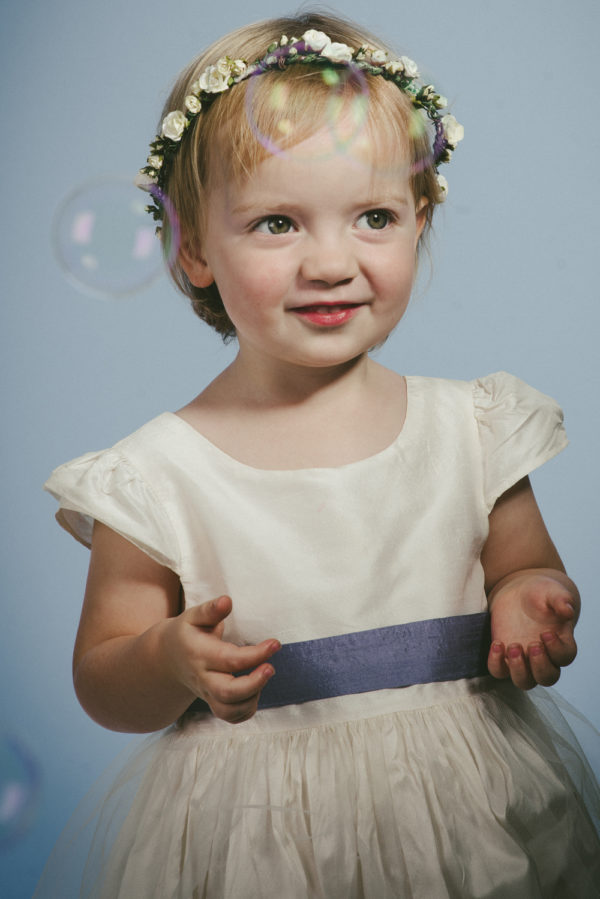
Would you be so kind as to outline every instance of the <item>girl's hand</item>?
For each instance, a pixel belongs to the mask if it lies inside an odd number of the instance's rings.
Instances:
[[[274,668],[265,662],[282,647],[278,640],[268,639],[257,645],[239,646],[223,641],[224,620],[232,611],[232,600],[225,595],[191,608],[165,622],[162,632],[163,659],[170,674],[209,705],[215,716],[231,723],[237,723],[251,718],[256,711],[261,690],[274,673]],[[254,669],[248,674],[235,677],[237,673],[249,669]]]
[[[498,678],[510,678],[517,687],[527,690],[538,684],[552,685],[560,678],[560,667],[570,664],[575,657],[577,649],[573,633],[579,610],[579,597],[570,580],[561,572],[548,573],[542,570],[509,577],[494,590],[489,599],[491,614],[492,644],[488,659],[488,667],[491,674]]]

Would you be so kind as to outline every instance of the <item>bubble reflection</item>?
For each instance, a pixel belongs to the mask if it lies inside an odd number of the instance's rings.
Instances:
[[[20,740],[8,734],[0,735],[0,849],[5,849],[23,837],[34,821],[38,810],[41,786],[41,773],[37,762],[31,753]]]
[[[81,291],[105,298],[121,298],[142,290],[156,280],[164,270],[163,254],[160,241],[155,233],[156,224],[145,209],[150,197],[138,189],[127,176],[110,176],[86,181],[71,192],[59,207],[54,220],[52,236],[55,255],[66,277]],[[177,251],[177,247],[169,247],[169,260]],[[171,228],[172,233],[178,234],[178,228]],[[164,203],[169,216],[168,203]]]

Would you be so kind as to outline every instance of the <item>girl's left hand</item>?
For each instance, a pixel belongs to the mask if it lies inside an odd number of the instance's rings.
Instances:
[[[561,666],[570,664],[575,657],[577,649],[573,633],[579,610],[579,597],[569,589],[570,581],[563,573],[549,574],[538,572],[524,573],[508,580],[490,595],[492,643],[488,659],[489,673],[498,678],[510,678],[517,687],[526,690],[533,688],[536,684],[552,685],[559,679]]]

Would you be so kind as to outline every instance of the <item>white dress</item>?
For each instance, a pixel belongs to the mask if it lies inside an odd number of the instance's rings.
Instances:
[[[200,706],[135,752],[93,820],[95,836],[80,893],[59,879],[61,849],[50,863],[38,895],[173,899],[447,899],[589,899],[600,896],[599,793],[593,774],[549,722],[559,717],[542,687],[538,700],[484,674],[486,601],[480,555],[494,501],[510,486],[567,445],[557,404],[510,375],[497,373],[471,383],[409,376],[407,415],[402,432],[390,446],[372,457],[336,468],[273,471],[252,468],[225,454],[173,413],[162,414],[108,450],[85,455],[56,469],[45,487],[60,500],[59,522],[88,546],[94,518],[103,522],[180,576],[187,607],[226,593],[234,599],[224,638],[243,645],[276,636],[286,645],[274,662],[273,693],[250,721],[230,726]]]

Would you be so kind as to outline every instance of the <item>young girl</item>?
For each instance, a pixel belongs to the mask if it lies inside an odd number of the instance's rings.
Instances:
[[[437,167],[448,161],[463,132],[433,86],[420,83],[414,61],[390,54],[376,38],[337,18],[312,14],[260,23],[229,34],[186,68],[170,96],[142,178],[166,244],[182,234],[172,273],[200,316],[240,346],[234,362],[185,407],[159,416],[109,450],[88,454],[55,470],[46,487],[60,500],[59,522],[93,551],[74,659],[75,688],[85,710],[104,727],[131,732],[164,731],[136,755],[103,805],[81,894],[102,897],[336,899],[508,897],[585,899],[600,896],[599,792],[590,770],[550,725],[558,716],[547,697],[535,704],[525,690],[554,683],[574,657],[579,598],[542,521],[526,475],[565,446],[561,412],[553,401],[507,373],[492,374],[470,383],[399,375],[382,367],[367,355],[397,326],[409,302],[419,249],[448,186]],[[52,867],[38,894],[66,895]]]

